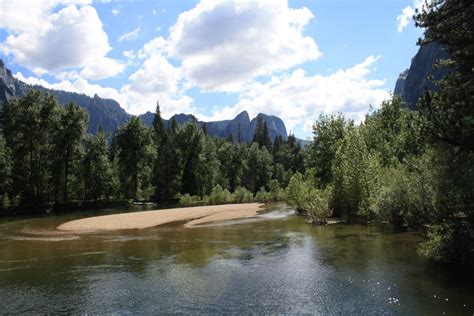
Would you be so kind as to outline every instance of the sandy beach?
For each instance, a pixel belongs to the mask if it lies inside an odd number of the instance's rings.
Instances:
[[[71,231],[82,232],[102,230],[107,230],[144,229],[174,222],[187,221],[185,227],[193,227],[197,225],[206,224],[213,222],[235,219],[253,217],[257,215],[257,213],[264,204],[256,203],[249,203],[245,204],[234,204],[207,206],[179,208],[137,212],[109,215],[92,217],[75,220],[64,223],[58,226],[57,229],[63,231]]]

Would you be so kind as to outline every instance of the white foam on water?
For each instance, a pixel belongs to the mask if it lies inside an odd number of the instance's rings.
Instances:
[[[294,215],[296,212],[293,210],[276,210],[278,211],[274,211],[258,215],[259,218],[270,219],[279,219]]]

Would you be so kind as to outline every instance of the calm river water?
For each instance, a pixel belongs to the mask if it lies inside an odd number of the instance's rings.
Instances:
[[[433,266],[417,255],[416,248],[421,239],[414,233],[397,233],[387,226],[311,226],[281,203],[268,206],[267,213],[257,220],[242,220],[237,223],[187,229],[178,224],[137,231],[126,231],[78,235],[55,232],[54,227],[67,220],[93,215],[83,214],[52,216],[30,219],[0,219],[0,314],[17,313],[86,313],[91,314],[116,313],[120,314],[195,313],[213,314],[240,313],[402,315],[474,315],[474,277],[471,272]]]

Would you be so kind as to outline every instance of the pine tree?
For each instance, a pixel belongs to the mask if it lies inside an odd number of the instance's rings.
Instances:
[[[258,144],[260,148],[263,147],[267,148],[267,150],[271,151],[272,144],[270,138],[267,124],[265,120],[263,119],[262,115],[258,115],[257,117],[256,126],[254,133],[253,141],[251,142],[254,142]]]
[[[87,122],[87,113],[81,108],[72,103],[68,103],[61,111],[58,127],[55,133],[55,146],[54,150],[56,159],[55,158],[56,200],[59,204],[64,204],[68,202],[69,187],[71,172],[71,168],[78,169],[78,165],[73,165],[81,160],[82,148],[82,143],[85,133]],[[77,182],[77,178],[72,180]]]
[[[116,189],[114,187],[116,183],[115,178],[109,156],[108,135],[100,128],[96,135],[87,137],[85,144],[85,153],[82,165],[84,186],[84,199],[89,200],[98,201],[102,199],[108,199]]]
[[[115,138],[117,154],[115,154],[118,162],[120,178],[125,196],[132,199],[137,200],[148,198],[150,185],[152,159],[151,144],[152,142],[149,131],[138,117],[134,116],[118,130]]]
[[[438,42],[449,54],[449,59],[439,66],[448,67],[453,71],[438,83],[438,92],[428,93],[420,102],[421,113],[428,119],[425,129],[432,142],[447,144],[470,152],[474,151],[474,15],[474,3],[470,0],[433,0],[414,16],[418,26],[426,29],[424,38],[419,40],[419,44],[424,45],[431,42]]]
[[[195,122],[191,122],[184,125],[178,132],[175,139],[178,145],[181,161],[182,170],[181,185],[181,193],[187,193],[191,195],[195,195],[200,193],[199,182],[198,184],[199,157],[202,151],[203,142],[202,144],[203,135],[202,130]]]
[[[165,130],[163,122],[161,115],[159,102],[157,102],[156,110],[154,115],[153,122],[152,124],[154,133],[153,132],[153,137],[155,142],[155,146],[160,146],[161,140],[165,132]]]
[[[40,209],[49,199],[51,191],[52,165],[55,155],[53,150],[53,133],[56,129],[59,122],[59,106],[55,98],[51,96],[45,96],[38,91],[32,90],[20,99],[12,99],[5,104],[2,112],[5,138],[12,154],[12,183],[11,190],[12,196],[20,196],[22,205],[30,205],[35,210]]]

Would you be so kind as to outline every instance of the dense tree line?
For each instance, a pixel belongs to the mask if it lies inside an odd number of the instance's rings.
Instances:
[[[292,134],[285,140],[277,138],[274,146],[270,140],[266,123],[259,121],[255,133],[255,142],[248,144],[207,136],[206,129],[194,121],[180,126],[173,119],[168,129],[164,127],[158,104],[152,126],[147,128],[138,117],[133,117],[111,137],[101,130],[95,135],[86,135],[87,113],[71,102],[62,108],[53,96],[37,91],[30,91],[26,96],[6,102],[1,108],[0,159],[1,174],[0,191],[3,209],[11,205],[39,211],[48,208],[65,208],[68,204],[84,201],[98,202],[119,199],[141,201],[173,201],[184,195],[192,200],[202,200],[214,193],[213,203],[218,203],[218,192],[236,193],[238,201],[257,197],[261,200],[269,199],[271,190],[281,192],[280,188],[286,186],[291,175],[297,171],[303,172],[303,151]]]
[[[368,114],[363,122],[358,125],[340,115],[322,115],[313,126],[313,140],[306,153],[306,174],[295,174],[291,179],[287,190],[289,202],[318,222],[324,222],[331,213],[351,220],[370,221],[387,221],[411,229],[427,228],[427,240],[420,246],[420,252],[430,258],[440,261],[465,264],[474,266],[474,103],[474,62],[474,6],[470,0],[432,0],[415,17],[418,25],[426,29],[424,39],[420,40],[421,45],[434,41],[440,43],[449,54],[450,58],[440,63],[439,67],[449,67],[450,71],[446,77],[437,82],[438,90],[433,92],[427,91],[418,103],[419,111],[408,111],[401,99],[396,96],[382,104],[379,109]]]

